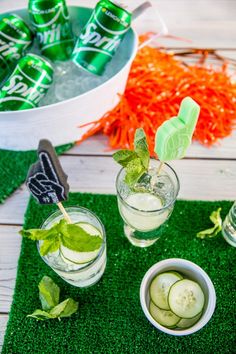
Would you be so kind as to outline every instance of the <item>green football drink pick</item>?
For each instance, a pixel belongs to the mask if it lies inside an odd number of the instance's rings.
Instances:
[[[183,158],[185,156],[187,149],[191,143],[192,138],[194,130],[196,126],[200,111],[200,107],[191,97],[187,97],[182,100],[179,112],[177,117],[174,117],[163,123],[158,129],[156,133],[155,142],[155,146],[154,150],[158,156],[158,157],[161,162],[179,159]]]

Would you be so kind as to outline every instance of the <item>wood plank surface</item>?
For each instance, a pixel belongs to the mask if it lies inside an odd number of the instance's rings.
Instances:
[[[0,313],[0,350],[1,352],[4,336],[7,324],[8,318],[10,316],[6,315],[1,315]]]
[[[230,137],[224,139],[214,146],[209,148],[199,144],[198,142],[193,142],[189,148],[187,152],[186,157],[191,158],[195,158],[226,159],[236,159],[236,130]],[[91,137],[85,141],[77,145],[68,151],[63,154],[66,155],[84,155],[82,156],[92,155],[96,156],[97,155],[110,156],[115,152],[109,146],[107,137],[101,134],[96,135]]]
[[[16,274],[17,264],[18,259],[20,251],[21,238],[19,234],[20,227],[12,226],[6,226],[0,225],[0,240],[1,244],[0,251],[0,313],[5,313],[9,312],[14,288]]]
[[[174,161],[171,165],[176,171],[180,179],[181,187],[179,197],[185,199],[212,200],[228,199],[232,200],[236,199],[235,181],[236,179],[236,160],[205,160],[183,159],[184,160]],[[64,169],[69,176],[69,180],[71,191],[75,191],[96,193],[110,193],[115,194],[115,181],[119,166],[115,163],[111,157],[97,156],[96,158],[92,156],[62,156],[60,159]],[[0,224],[22,224],[24,212],[25,211],[29,194],[24,186],[19,190],[8,199],[7,203],[0,205]]]

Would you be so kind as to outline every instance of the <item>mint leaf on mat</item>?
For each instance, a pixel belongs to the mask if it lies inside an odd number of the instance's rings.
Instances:
[[[41,321],[51,319],[69,317],[73,314],[78,311],[78,302],[77,302],[71,298],[69,298],[60,303],[59,302],[60,289],[49,276],[44,276],[40,282],[38,286],[39,290],[39,296],[42,306],[42,310],[40,309],[35,310],[32,314],[26,316],[31,317]]]
[[[38,286],[39,290],[39,296],[42,306],[43,310],[49,310],[58,305],[59,301],[60,289],[53,281],[50,277],[46,276],[44,276],[40,282]]]
[[[56,316],[54,316],[51,314],[45,311],[39,309],[35,310],[32,314],[26,316],[28,317],[30,317],[43,321],[41,320],[46,320],[56,318]]]
[[[218,208],[217,210],[212,212],[209,218],[211,218],[210,219],[214,225],[213,227],[202,231],[198,232],[196,236],[199,238],[203,239],[208,238],[213,238],[217,236],[218,234],[222,229],[222,220],[220,215],[221,209],[222,208]]]
[[[56,306],[50,311],[50,315],[60,318],[67,317],[69,317],[76,312],[77,312],[78,308],[78,302],[74,301],[72,298],[68,298]]]

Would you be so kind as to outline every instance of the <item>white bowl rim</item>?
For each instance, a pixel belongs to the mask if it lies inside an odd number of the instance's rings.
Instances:
[[[207,274],[201,267],[194,263],[188,260],[180,258],[171,258],[160,261],[156,263],[147,271],[142,280],[140,288],[140,301],[142,309],[145,315],[151,324],[158,329],[164,333],[176,336],[182,336],[192,334],[198,331],[202,328],[208,323],[212,316],[214,312],[216,303],[216,295],[214,286],[210,278]],[[145,293],[148,281],[154,272],[163,266],[172,266],[172,263],[178,263],[178,267],[183,267],[183,269],[186,264],[194,268],[194,271],[200,273],[203,277],[206,282],[209,294],[208,304],[204,314],[196,324],[189,328],[181,330],[176,330],[167,328],[157,323],[150,314],[146,302],[145,297]]]
[[[129,59],[125,64],[116,74],[100,85],[80,95],[58,102],[52,104],[39,107],[37,107],[30,109],[31,110],[26,109],[18,111],[14,111],[15,115],[16,114],[20,113],[21,115],[26,112],[29,111],[32,113],[36,110],[46,110],[50,107],[59,106],[65,103],[69,103],[77,99],[85,96],[88,95],[97,90],[101,87],[108,84],[114,78],[121,73],[126,70],[126,67],[130,65],[133,61],[135,57],[138,50],[138,35],[136,31],[131,26],[131,31],[133,32],[134,38],[132,53]],[[24,8],[20,7],[22,8],[16,8],[16,9],[5,12],[0,12],[0,15],[11,13],[13,13],[16,11],[22,10],[26,10],[28,8]],[[3,115],[10,115],[10,119],[13,111],[3,111],[1,112],[0,113],[0,118],[2,114]],[[91,9],[91,8],[84,6],[80,6],[68,5],[69,8],[80,8]]]

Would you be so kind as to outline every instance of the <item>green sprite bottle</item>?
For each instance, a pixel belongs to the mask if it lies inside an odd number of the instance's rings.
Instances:
[[[106,66],[113,57],[123,38],[129,29],[130,27],[132,15],[122,7],[109,0],[100,0],[96,6],[89,20],[78,39],[72,55],[72,59],[74,63],[92,73],[98,75],[102,75]]]
[[[45,95],[53,81],[53,69],[50,63],[44,59],[34,54],[28,54],[21,58],[10,76],[6,81],[0,91],[0,111],[12,111],[29,109],[37,107],[39,102]]]
[[[18,15],[14,14],[8,14],[3,17],[0,21],[0,82],[5,79],[8,74],[12,68],[21,57],[24,53],[27,48],[32,44],[33,38],[33,34],[27,24]]]
[[[42,54],[47,57],[54,61],[57,60],[64,61],[69,59],[73,50],[74,44],[74,40],[72,32],[71,25],[69,21],[69,17],[68,10],[66,5],[65,0],[29,0],[28,8],[31,22],[33,27],[34,27],[39,44]]]

